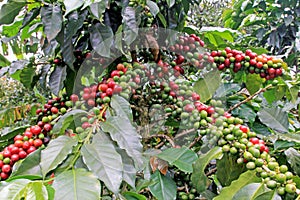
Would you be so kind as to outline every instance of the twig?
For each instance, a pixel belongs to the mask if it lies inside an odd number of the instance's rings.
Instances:
[[[155,135],[151,135],[146,138],[147,139],[156,138],[156,137],[160,138],[164,138],[165,139],[170,143],[172,147],[175,147],[176,146],[172,138],[167,135],[163,134],[153,134]]]
[[[266,90],[272,87],[272,85],[269,85],[264,88],[259,89],[259,90],[252,95],[248,97],[242,101],[236,104],[227,110],[228,114],[229,113],[236,108],[237,108],[243,104],[246,103],[251,100],[255,97],[261,93],[265,92]]]
[[[202,135],[199,136],[193,140],[193,141],[189,146],[189,148],[192,148],[202,137]]]
[[[174,139],[176,139],[186,135],[196,130],[194,129],[187,129],[189,130],[185,130],[178,134],[177,133]]]
[[[216,172],[217,170],[217,168],[214,168],[210,170],[204,175],[208,176]]]

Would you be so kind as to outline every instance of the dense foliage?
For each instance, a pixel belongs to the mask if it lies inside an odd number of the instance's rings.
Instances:
[[[299,199],[299,129],[299,75],[289,68],[295,64],[289,57],[298,53],[296,36],[291,40],[283,39],[277,46],[260,39],[253,41],[253,47],[246,43],[251,37],[245,37],[243,28],[248,21],[242,18],[244,12],[260,12],[266,22],[279,12],[277,8],[290,6],[282,2],[250,1],[236,1],[231,9],[223,11],[224,28],[201,26],[201,30],[191,26],[198,17],[191,17],[186,27],[187,15],[195,8],[196,3],[187,0],[147,1],[141,0],[119,1],[39,1],[33,2],[9,0],[0,10],[0,23],[2,27],[2,50],[5,54],[10,47],[18,59],[10,63],[4,56],[0,56],[0,75],[5,75],[21,82],[25,88],[21,91],[33,90],[31,97],[40,96],[36,101],[41,103],[40,107],[30,106],[31,100],[25,100],[25,105],[34,115],[30,121],[23,121],[22,126],[10,127],[0,123],[1,137],[0,165],[1,169],[0,199],[172,199]],[[297,10],[299,6],[295,0],[294,22],[285,25],[297,32]],[[282,54],[280,48],[290,46],[293,50],[282,56],[272,56],[265,53]],[[257,27],[248,25],[246,33],[257,34]],[[51,94],[45,102],[41,95],[47,96],[50,90]],[[267,27],[263,22],[262,28],[267,31]],[[273,35],[262,33],[267,38]],[[238,19],[232,12],[238,13]]]

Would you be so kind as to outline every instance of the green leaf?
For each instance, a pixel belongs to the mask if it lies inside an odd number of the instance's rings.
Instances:
[[[15,18],[19,13],[22,8],[26,5],[26,1],[24,0],[10,0],[1,7],[0,12],[0,25],[5,24],[9,24],[13,22]]]
[[[287,86],[287,93],[286,95],[289,101],[290,100],[293,104],[294,102],[295,104],[298,99],[299,86],[294,84],[288,83],[290,82],[285,82]]]
[[[103,13],[105,12],[107,4],[106,6],[106,2],[108,1],[99,1],[101,2],[93,3],[89,6],[90,8],[91,13],[97,18],[100,19]]]
[[[267,126],[279,132],[287,133],[288,131],[289,126],[288,115],[285,111],[284,113],[281,108],[277,107],[273,107],[271,108],[263,108],[257,113],[260,120],[263,123]]]
[[[193,164],[193,172],[191,178],[193,184],[196,189],[197,189],[198,193],[200,193],[206,190],[209,181],[205,174],[205,169],[211,160],[220,158],[222,155],[223,154],[222,149],[221,147],[215,147],[209,151],[205,154],[201,154],[195,164]]]
[[[275,87],[268,90],[263,93],[263,95],[269,104],[271,104],[276,101],[281,100],[282,98],[286,93],[286,86],[279,85]]]
[[[279,136],[280,139],[285,140],[291,142],[300,143],[300,137],[299,133],[286,133],[284,134],[276,133],[276,136]]]
[[[1,196],[0,197],[1,200],[18,200],[24,197],[26,188],[27,185],[30,181],[26,179],[18,179],[11,182],[7,183],[1,187],[2,189],[0,191]],[[3,184],[3,182],[1,183]]]
[[[249,92],[251,95],[258,91],[262,86],[263,80],[260,76],[261,75],[255,74],[253,74],[249,73],[248,75],[247,73],[246,82],[246,87]]]
[[[75,169],[74,169],[67,171],[66,171],[60,174],[55,178],[53,183],[53,187],[55,190],[55,200],[80,200],[87,199],[91,200],[95,199],[99,199],[100,195],[100,183],[96,177],[90,172],[87,172],[85,169],[79,168]]]
[[[64,84],[64,80],[65,80],[67,75],[66,70],[66,66],[62,67],[60,66],[56,66],[55,70],[51,73],[49,82],[50,88],[53,94],[57,95],[58,97],[59,91],[63,88]]]
[[[169,8],[173,6],[175,4],[175,0],[166,0],[167,4],[168,4]]]
[[[48,192],[45,186],[42,182],[39,182],[35,181],[37,182],[32,182],[27,185],[26,190],[26,199],[35,200],[48,200]]]
[[[282,200],[281,196],[278,195],[276,191],[277,190],[270,190],[272,191],[265,192],[257,196],[254,200]]]
[[[266,136],[271,134],[271,133],[268,128],[268,127],[263,124],[259,122],[255,121],[251,126],[250,124],[250,128],[255,132],[258,134],[260,134]]]
[[[9,69],[9,74],[12,75],[16,73],[17,71],[23,69],[26,65],[27,67],[28,61],[26,60],[19,60],[12,62],[12,63]]]
[[[63,115],[55,124],[52,129],[54,135],[55,134],[60,134],[58,135],[64,134],[66,129],[70,126],[70,124],[74,121],[75,117],[80,117],[88,114],[87,112],[83,110],[75,109],[76,110],[72,110]],[[79,121],[78,123],[80,123]]]
[[[156,18],[156,16],[159,12],[159,8],[157,4],[154,2],[150,0],[147,0],[146,3],[149,8],[150,11],[154,18],[155,16]]]
[[[217,160],[217,169],[218,169],[216,174],[218,179],[222,185],[223,186],[229,186],[232,181],[237,179],[245,170],[245,165],[239,165],[236,161],[236,156],[229,156],[228,154],[224,154],[222,158],[223,159]]]
[[[284,152],[287,158],[288,163],[290,164],[292,168],[298,176],[299,174],[300,176],[300,153],[296,150],[295,149],[290,147],[291,148],[289,148],[285,151]]]
[[[214,98],[220,98],[225,97],[229,95],[233,94],[237,92],[241,89],[241,86],[239,84],[231,83],[223,83],[225,84],[221,84],[219,88],[216,91],[214,95]]]
[[[265,192],[270,190],[268,189],[267,189],[264,183],[252,183],[245,186],[236,193],[234,195],[232,199],[233,200],[245,200],[254,199],[261,194],[265,193]]]
[[[127,45],[131,44],[136,38],[138,35],[138,26],[136,16],[136,12],[135,8],[128,6],[129,7],[125,7],[122,12],[123,22],[124,27],[123,28],[124,36],[124,40]]]
[[[122,159],[120,155],[116,150],[111,140],[103,133],[98,133],[94,135],[92,144],[84,144],[81,150],[82,157],[84,162],[95,176],[99,179],[104,182],[105,186],[114,193],[118,193],[122,180],[122,174],[123,168]]]
[[[186,147],[181,147],[183,148],[169,148],[157,155],[157,157],[164,160],[168,162],[169,164],[174,165],[181,170],[188,173],[192,173],[193,171],[193,164],[197,159],[198,158],[196,153]]]
[[[175,200],[176,198],[177,187],[175,182],[174,181],[174,180],[169,177],[162,175],[158,170],[153,174],[151,176],[151,180],[153,180],[153,185],[152,183],[149,187],[150,191],[153,195],[155,197],[158,199],[165,200],[170,200],[174,199]]]
[[[16,135],[21,134],[25,131],[28,126],[23,126],[19,127],[11,129],[10,127],[6,127],[1,130],[0,133],[0,139],[2,140],[6,140],[11,139],[16,136]]]
[[[25,14],[24,19],[22,23],[22,27],[20,28],[23,28],[32,22],[40,13],[40,7],[36,7],[38,8],[34,8]]]
[[[41,163],[40,163],[42,171],[43,176],[45,177],[48,172],[54,169],[66,159],[68,155],[72,152],[73,146],[76,146],[78,142],[74,137],[63,136],[59,136],[59,137],[53,140],[51,140],[47,147],[41,152]]]
[[[246,104],[243,104],[237,108],[235,108],[232,112],[232,114],[238,116],[246,122],[249,122],[251,124],[254,122],[256,117],[256,113],[252,107]]]
[[[113,95],[115,96],[112,96],[110,104],[111,104],[111,106],[115,111],[117,115],[117,116],[124,117],[128,118],[131,122],[133,120],[132,111],[130,105],[128,101],[122,97],[117,95]]]
[[[66,8],[66,10],[65,15],[66,15],[75,10],[83,5],[84,1],[84,0],[65,0],[63,1]]]
[[[41,151],[40,149],[30,154],[24,159],[19,161],[20,162],[15,163],[11,174],[9,180],[22,177],[22,176],[26,176],[31,175],[32,178],[42,178],[41,168],[40,165]]]
[[[126,151],[126,152],[134,161],[138,168],[142,166],[143,165],[142,150],[143,147],[140,141],[141,137],[137,132],[136,130],[126,118],[117,116],[111,116],[104,122],[103,122],[101,127],[104,132],[108,132],[113,140],[117,142],[118,146]]]
[[[25,87],[29,89],[32,89],[37,81],[34,80],[35,74],[36,69],[35,69],[31,67],[27,67],[23,69],[20,74],[20,80]]]
[[[124,191],[123,195],[126,199],[127,200],[147,200],[147,198],[143,195],[133,192],[129,191],[125,192]]]
[[[295,142],[291,142],[282,140],[276,140],[276,142],[274,144],[274,150],[285,150],[289,148],[290,147],[291,147],[295,146]]]
[[[62,13],[61,9],[59,5],[50,5],[46,6],[43,6],[41,9],[41,17],[44,27],[44,32],[46,35],[49,42],[54,39],[55,39],[59,32],[61,31],[62,27],[63,20],[62,17]],[[70,1],[68,2],[72,2],[74,1]]]
[[[217,200],[232,199],[235,194],[236,193],[245,186],[251,183],[260,182],[261,182],[260,178],[257,177],[256,174],[255,170],[249,170],[240,175],[240,177],[236,180],[232,182],[230,186],[223,188],[218,196],[213,199],[213,200]]]
[[[118,148],[117,147],[117,152],[121,155],[123,166],[123,180],[127,183],[133,188],[135,188],[136,176],[137,170],[135,168],[133,160],[127,154],[125,150]]]
[[[19,30],[22,24],[22,21],[17,21],[12,24],[7,26],[2,26],[2,34],[7,37],[11,37],[16,36],[19,32]]]
[[[168,27],[167,26],[167,22],[164,16],[160,13],[157,14],[157,15],[161,22],[164,28]]]
[[[202,102],[206,102],[208,100],[212,98],[212,96],[218,88],[220,84],[221,80],[220,76],[220,72],[217,70],[216,70],[206,74],[204,77],[199,79],[194,85],[194,90],[200,95],[201,99]]]
[[[113,32],[111,28],[112,27],[106,26],[98,23],[96,24],[90,28],[90,41],[93,48],[98,54],[104,57],[110,57],[110,49],[113,43]]]

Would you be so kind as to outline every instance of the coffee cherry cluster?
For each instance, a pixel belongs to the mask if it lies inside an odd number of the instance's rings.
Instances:
[[[245,70],[246,72],[259,74],[261,78],[265,78],[267,80],[273,79],[277,77],[282,75],[283,71],[282,67],[283,63],[282,59],[280,59],[270,56],[264,54],[258,55],[250,50],[246,50],[245,52],[234,50],[226,46],[225,50],[216,51],[212,51],[210,55],[214,58],[214,62],[216,63],[219,70],[231,69],[235,73],[241,70]]]
[[[174,179],[176,183],[178,191],[177,194],[177,199],[184,200],[191,200],[196,199],[197,195],[198,197],[199,195],[196,190],[193,186],[191,181],[191,175],[179,171],[174,174]]]

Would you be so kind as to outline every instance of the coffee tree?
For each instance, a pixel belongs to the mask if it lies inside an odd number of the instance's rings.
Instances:
[[[189,6],[197,2],[186,1],[79,1],[18,1],[12,0],[4,4],[0,11],[0,22],[2,26],[2,41],[3,53],[10,47],[18,59],[11,63],[2,55],[0,73],[18,80],[27,88],[39,94],[51,93],[46,102],[32,108],[35,114],[30,121],[17,128],[6,127],[1,130],[0,175],[0,199],[210,199],[296,199],[299,195],[299,111],[299,75],[291,73],[284,59],[262,53],[260,48],[235,49],[228,46],[217,45],[233,39],[232,30],[219,28],[197,30],[186,26],[185,21],[189,12]]]

